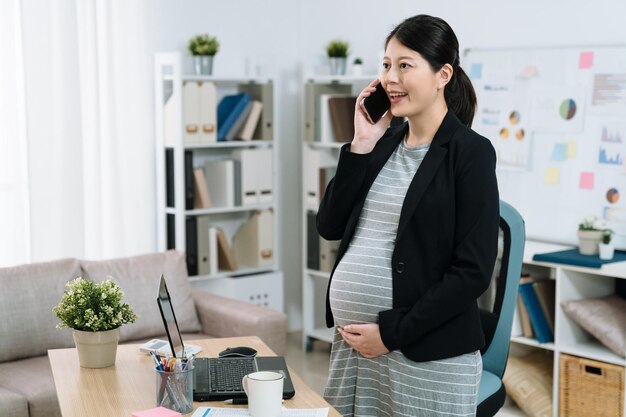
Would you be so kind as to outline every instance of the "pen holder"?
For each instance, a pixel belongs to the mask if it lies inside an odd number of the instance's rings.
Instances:
[[[185,370],[170,372],[156,370],[156,407],[160,406],[165,407],[183,414],[190,413],[193,409],[193,368]]]

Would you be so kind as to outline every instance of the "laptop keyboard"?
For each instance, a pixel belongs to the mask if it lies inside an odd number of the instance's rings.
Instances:
[[[225,392],[240,392],[244,390],[241,383],[244,376],[250,373],[254,372],[254,358],[232,358],[228,359],[212,358],[207,361],[199,361],[203,364],[200,366],[208,366],[208,371],[196,372],[196,375],[206,375],[209,380],[206,385],[202,384],[205,387],[210,380],[210,393]]]

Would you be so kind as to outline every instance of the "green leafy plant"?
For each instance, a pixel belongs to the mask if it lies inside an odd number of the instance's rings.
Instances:
[[[604,244],[609,244],[611,241],[615,233],[612,229],[611,229],[608,228],[603,230],[603,234],[602,241]]]
[[[362,65],[363,63],[362,59],[357,57],[357,58],[354,59],[353,64],[354,65]]]
[[[188,51],[193,55],[206,55],[213,56],[218,52],[220,44],[216,37],[212,37],[207,34],[203,34],[201,35],[197,35],[191,38],[188,45]]]
[[[348,57],[349,43],[346,41],[336,39],[332,40],[327,44],[326,49],[328,57]]]
[[[124,294],[118,285],[112,281],[110,277],[99,283],[80,277],[66,283],[66,289],[58,305],[51,309],[61,321],[56,328],[70,328],[85,331],[104,331],[114,329],[126,323],[133,323],[139,318],[133,311],[129,305],[121,302]]]
[[[603,226],[599,223],[597,217],[591,217],[589,218],[584,218],[580,224],[579,225],[578,230],[585,231],[601,231],[605,230]]]

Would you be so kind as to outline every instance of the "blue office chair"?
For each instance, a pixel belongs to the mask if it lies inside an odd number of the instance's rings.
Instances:
[[[480,309],[482,324],[486,339],[486,345],[482,351],[483,371],[480,382],[478,396],[477,417],[490,417],[495,415],[505,402],[506,392],[502,380],[508,357],[513,316],[516,305],[525,241],[525,229],[523,220],[519,213],[507,203],[500,201],[500,246],[492,283],[486,295],[488,299],[491,294],[493,299],[488,301],[489,307]]]

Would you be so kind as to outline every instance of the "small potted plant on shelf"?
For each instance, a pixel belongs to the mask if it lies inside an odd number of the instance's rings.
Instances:
[[[352,74],[355,76],[361,76],[363,73],[363,63],[362,59],[357,57],[358,58],[355,58],[352,64]]]
[[[101,368],[113,365],[115,360],[121,325],[135,322],[138,318],[129,305],[121,302],[124,294],[118,285],[109,277],[101,282],[97,282],[79,277],[66,283],[66,289],[59,304],[52,309],[61,321],[56,327],[61,328],[71,328],[78,353],[80,366],[88,368]]]
[[[587,255],[594,255],[598,254],[599,244],[601,242],[604,232],[604,228],[599,223],[596,217],[592,217],[590,218],[585,218],[579,225],[578,230],[579,250],[580,254]]]
[[[348,53],[349,47],[349,43],[346,41],[336,39],[329,42],[326,47],[327,54],[329,58],[330,66],[330,73],[333,75],[344,75],[346,71],[346,64]]]
[[[194,58],[194,67],[196,75],[211,75],[213,68],[213,57],[218,52],[220,44],[216,37],[212,37],[207,34],[200,34],[202,35],[197,35],[191,38],[188,45],[188,50]]]
[[[609,260],[613,258],[614,254],[614,246],[612,242],[612,239],[615,233],[612,229],[607,228],[603,230],[602,240],[599,246],[599,258],[605,260]]]

